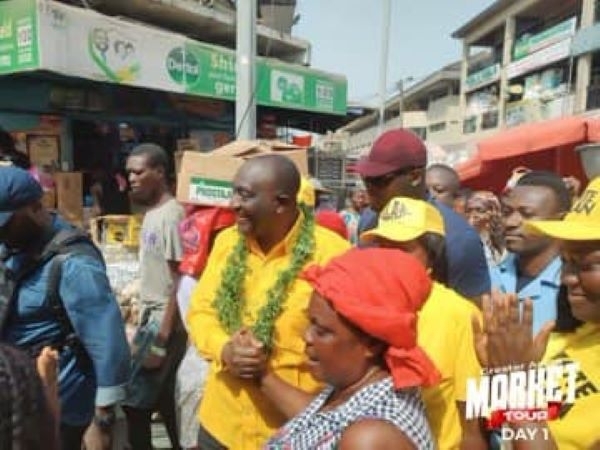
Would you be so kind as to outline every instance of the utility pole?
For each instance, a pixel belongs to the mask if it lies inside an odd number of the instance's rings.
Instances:
[[[236,109],[235,115],[236,129],[236,138],[251,140],[256,138],[256,72],[255,68],[256,54],[256,32],[257,0],[237,0],[236,5]]]
[[[387,75],[389,46],[389,38],[391,18],[391,0],[383,0],[383,20],[381,49],[382,47],[381,55],[379,87],[379,99],[380,103],[379,108],[379,122],[378,126],[380,135],[382,133],[385,119],[385,111],[387,92]]]
[[[409,83],[413,81],[413,77],[408,77],[406,78],[401,78],[398,82],[397,87],[398,85],[399,95],[399,127],[403,129],[404,99],[404,91],[405,89],[404,84],[405,82],[409,82]]]

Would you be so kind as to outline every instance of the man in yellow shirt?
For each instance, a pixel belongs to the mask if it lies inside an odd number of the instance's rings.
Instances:
[[[217,238],[205,270],[192,296],[188,319],[190,335],[198,350],[211,364],[202,402],[199,411],[200,428],[199,446],[204,449],[257,450],[285,421],[285,417],[261,392],[258,380],[267,366],[284,381],[307,392],[316,392],[319,388],[305,364],[303,333],[308,325],[306,310],[312,289],[307,282],[297,278],[303,268],[313,263],[322,264],[349,248],[349,243],[327,230],[315,225],[313,214],[296,200],[300,184],[299,173],[291,161],[282,155],[267,155],[247,160],[235,177],[232,205],[237,215],[237,226],[224,230]]]

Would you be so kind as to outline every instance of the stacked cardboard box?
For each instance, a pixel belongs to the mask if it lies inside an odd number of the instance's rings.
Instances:
[[[181,166],[178,173],[177,190],[177,198],[180,202],[185,203],[214,206],[228,206],[233,193],[232,182],[235,175],[246,159],[270,153],[276,153],[284,155],[292,160],[297,167],[302,176],[308,176],[308,162],[305,148],[276,141],[255,141],[237,140],[208,153],[202,153],[191,151],[184,152],[181,159]]]

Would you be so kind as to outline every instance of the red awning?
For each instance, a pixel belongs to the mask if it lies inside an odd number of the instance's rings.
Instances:
[[[477,145],[478,151],[472,158],[456,168],[462,181],[473,179],[494,170],[495,163],[500,160],[523,157],[532,158],[534,153],[563,148],[571,152],[574,146],[589,142],[600,142],[600,120],[591,118],[579,117],[572,116],[548,121],[526,124],[500,132],[493,136],[482,140]]]
[[[456,167],[458,173],[461,180],[473,178],[479,176],[481,173],[482,167],[482,163],[477,154],[474,157]]]
[[[577,143],[588,142],[588,119],[581,117],[568,117],[537,123],[525,124],[499,133],[478,143],[479,156],[482,161],[489,161],[507,158]]]

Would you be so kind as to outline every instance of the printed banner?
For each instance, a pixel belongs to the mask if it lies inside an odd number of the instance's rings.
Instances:
[[[38,31],[36,9],[36,0],[5,0],[0,2],[0,74],[4,74],[38,69],[39,64]]]
[[[0,2],[0,12],[7,9],[5,22],[12,24],[22,20],[24,26],[29,23],[28,34],[23,31],[23,42],[32,42],[28,52],[31,68],[42,68],[66,75],[101,81],[234,101],[236,96],[236,55],[233,50],[191,40],[181,35],[110,17],[85,9],[78,8],[47,0],[38,0],[41,52],[37,48],[37,38],[35,0],[10,0]],[[345,115],[347,99],[347,83],[345,78],[294,65],[259,57],[256,65],[257,103],[261,105]],[[6,71],[24,70],[17,62],[23,65],[28,61],[25,57],[17,58],[17,43],[7,48]],[[0,30],[0,36],[9,35],[4,26]],[[41,62],[37,61],[40,52]]]

